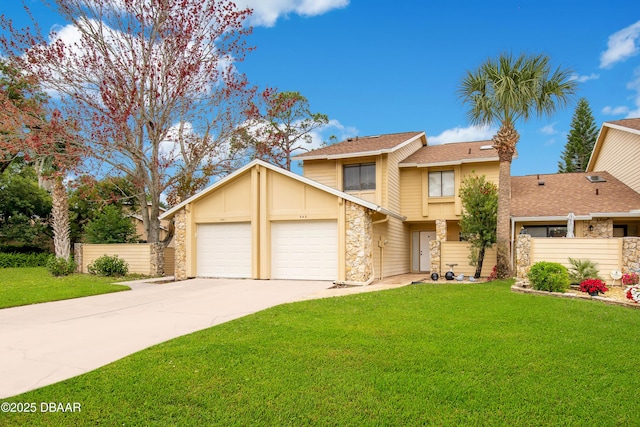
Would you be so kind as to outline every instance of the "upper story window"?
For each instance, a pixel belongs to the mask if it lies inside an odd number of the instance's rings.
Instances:
[[[438,171],[436,172],[429,172],[428,180],[429,188],[429,197],[450,197],[455,195],[455,190],[454,171]]]
[[[344,184],[344,191],[375,190],[376,186],[375,179],[376,176],[375,163],[366,163],[362,164],[345,165],[343,170]]]

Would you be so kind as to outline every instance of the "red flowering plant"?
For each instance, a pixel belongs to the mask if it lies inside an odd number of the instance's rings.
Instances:
[[[603,281],[599,279],[586,279],[580,283],[580,289],[582,292],[586,292],[592,295],[597,295],[604,292],[608,291],[608,289]]]
[[[635,285],[640,283],[640,278],[637,273],[633,272],[633,273],[624,274],[622,277],[622,284],[628,286]]]

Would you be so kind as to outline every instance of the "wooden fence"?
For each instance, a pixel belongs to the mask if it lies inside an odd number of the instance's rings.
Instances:
[[[469,242],[453,241],[443,241],[441,244],[441,266],[440,270],[443,274],[450,269],[448,264],[458,264],[453,268],[455,275],[463,274],[467,276],[475,274],[476,267],[470,264],[469,256],[471,252],[471,245]],[[482,278],[490,275],[493,268],[497,263],[497,256],[495,247],[486,250],[481,274]]]
[[[601,277],[608,278],[611,271],[622,269],[622,252],[623,240],[620,238],[606,238],[602,239],[590,238],[531,238],[530,261],[531,265],[540,261],[557,262],[570,269],[569,257],[576,259],[587,259],[597,264]]]
[[[76,248],[76,252],[75,256],[78,263],[79,272],[84,273],[88,272],[87,268],[90,263],[101,256],[106,255],[112,256],[116,255],[127,262],[129,266],[129,273],[134,273],[146,275],[151,275],[152,267],[152,244],[79,244]],[[175,259],[175,250],[172,246],[164,249],[164,268],[165,276],[169,276],[174,274]]]

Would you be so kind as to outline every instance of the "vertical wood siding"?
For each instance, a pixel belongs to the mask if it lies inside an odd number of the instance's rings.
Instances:
[[[441,245],[441,271],[444,273],[449,270],[448,264],[459,264],[452,269],[456,275],[463,274],[467,276],[475,274],[476,267],[469,264],[469,256],[471,249],[470,243],[457,241],[444,241]],[[486,250],[481,273],[481,277],[488,277],[494,267],[497,263],[496,252],[495,248],[491,248]]]
[[[622,239],[616,238],[607,239],[577,238],[566,239],[560,238],[532,238],[531,261],[532,264],[540,261],[557,262],[570,269],[569,257],[576,259],[588,259],[596,263],[600,272],[600,276],[605,280],[610,278],[609,273],[613,270],[621,270]]]

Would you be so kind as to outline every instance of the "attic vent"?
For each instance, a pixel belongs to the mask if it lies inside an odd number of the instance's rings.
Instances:
[[[378,138],[381,136],[379,135],[372,135],[374,136],[370,136],[366,137],[371,139],[374,138]]]
[[[539,180],[538,183],[539,186],[543,186],[545,185],[545,181],[543,180]]]
[[[590,175],[585,177],[592,183],[599,183],[606,182],[606,178],[605,180],[603,177],[596,175]]]
[[[482,145],[480,148],[480,150],[489,150],[494,148],[493,145]]]

